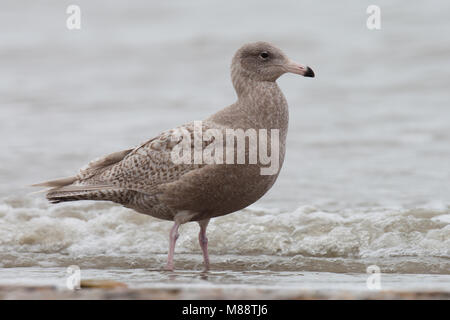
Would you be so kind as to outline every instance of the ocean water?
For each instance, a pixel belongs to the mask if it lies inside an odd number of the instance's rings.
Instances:
[[[18,279],[35,282],[46,273],[77,265],[97,276],[125,273],[137,276],[124,277],[134,284],[138,278],[163,282],[154,273],[165,265],[170,224],[109,203],[85,202],[50,205],[28,185],[45,180],[71,175],[95,157],[137,145],[164,130],[192,120],[200,120],[236,100],[229,74],[230,58],[243,43],[260,40],[273,42],[294,60],[312,67],[316,74],[314,79],[285,74],[278,82],[289,102],[290,120],[286,160],[277,182],[265,197],[247,209],[213,220],[207,228],[213,273],[229,272],[233,279],[217,276],[216,281],[258,284],[282,282],[299,273],[365,274],[367,266],[377,265],[384,274],[432,274],[440,279],[430,282],[450,290],[450,119],[449,99],[450,44],[445,35],[450,33],[450,4],[436,1],[396,4],[386,1],[324,1],[319,3],[308,1],[230,1],[214,4],[209,1],[175,1],[167,2],[137,1],[132,3],[77,1],[82,11],[81,30],[70,31],[65,27],[67,3],[12,1],[2,4],[0,15],[0,237],[0,284]],[[198,225],[182,225],[175,256],[176,269],[194,273],[203,267],[197,240]],[[368,30],[366,8],[371,3],[381,7],[381,30]],[[431,278],[410,276],[425,286]],[[249,271],[260,272],[264,277],[253,277]]]

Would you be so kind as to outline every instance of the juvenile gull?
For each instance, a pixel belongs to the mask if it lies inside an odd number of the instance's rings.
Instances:
[[[166,269],[174,270],[173,255],[180,225],[195,220],[200,224],[199,243],[203,253],[205,270],[209,269],[206,229],[211,218],[228,214],[244,208],[261,198],[271,187],[277,178],[284,159],[286,138],[288,126],[288,106],[285,98],[275,81],[283,74],[289,72],[313,78],[315,73],[308,67],[290,60],[281,50],[266,42],[257,42],[244,45],[234,55],[231,66],[231,78],[238,98],[235,103],[223,109],[201,122],[202,133],[211,128],[223,132],[229,129],[279,130],[279,166],[273,174],[261,174],[261,168],[265,167],[259,159],[256,163],[232,164],[222,164],[218,162],[208,164],[195,162],[181,163],[174,161],[172,151],[186,139],[190,152],[194,153],[195,122],[191,122],[174,129],[169,130],[135,148],[117,152],[91,162],[75,176],[41,183],[34,186],[49,187],[46,198],[53,203],[81,200],[106,200],[121,204],[138,212],[162,219],[175,221],[170,233],[170,243]],[[252,147],[250,141],[245,150],[246,160]],[[270,133],[267,137],[267,145],[270,145],[271,139]],[[180,136],[180,130],[188,135]],[[207,140],[202,146],[208,145]]]

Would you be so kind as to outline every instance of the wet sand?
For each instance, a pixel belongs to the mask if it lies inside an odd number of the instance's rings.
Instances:
[[[79,276],[81,289],[75,290],[68,289],[68,285],[78,283],[65,268],[5,268],[0,279],[0,299],[174,299],[178,300],[189,299],[235,300],[294,299],[450,299],[450,275],[444,275],[384,273],[379,275],[379,287],[373,287],[377,282],[367,282],[372,275],[365,273],[297,272],[276,272],[264,270],[232,271],[231,270],[202,272],[197,270],[181,270],[173,272],[161,270],[139,269],[132,270],[124,269],[81,269]]]
[[[366,299],[399,299],[403,300],[418,299],[450,299],[450,292],[434,291],[396,291],[386,290],[370,292],[364,291],[328,290],[279,289],[261,288],[254,287],[244,288],[227,288],[223,287],[209,288],[170,287],[162,288],[137,288],[133,289],[120,287],[107,289],[97,288],[84,288],[74,291],[66,289],[61,289],[55,286],[7,286],[0,286],[0,299],[27,299],[38,300],[71,299],[116,300],[114,299],[125,300],[129,299],[138,300],[148,299],[155,300],[182,300],[187,299],[224,300],[270,300],[275,299],[292,300],[319,299],[323,300],[336,299],[343,300]]]

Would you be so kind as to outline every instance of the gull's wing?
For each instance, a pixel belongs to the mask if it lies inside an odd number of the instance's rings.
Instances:
[[[138,148],[118,152],[91,162],[88,166],[82,169],[77,176],[74,185],[85,186],[98,186],[130,190],[152,194],[159,185],[175,181],[185,174],[205,166],[205,164],[183,163],[178,163],[174,162],[172,153],[182,148],[186,148],[189,150],[183,150],[193,154],[194,142],[194,135],[198,135],[193,122],[188,124],[166,131],[154,138],[142,144]],[[207,122],[201,122],[202,133],[211,128],[217,128],[217,126]],[[202,144],[203,148],[212,141],[207,141]],[[200,135],[197,139],[203,139]]]

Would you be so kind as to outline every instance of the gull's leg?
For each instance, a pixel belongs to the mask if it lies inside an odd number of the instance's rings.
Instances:
[[[208,242],[208,240],[206,236],[206,229],[210,219],[206,219],[198,222],[200,226],[199,239],[199,243],[203,253],[204,263],[204,269],[205,271],[209,270],[209,259],[207,246]]]
[[[168,258],[166,269],[167,270],[173,271],[174,267],[174,263],[173,260],[175,247],[176,241],[177,240],[179,236],[178,229],[181,223],[175,222],[170,232],[170,240]]]

